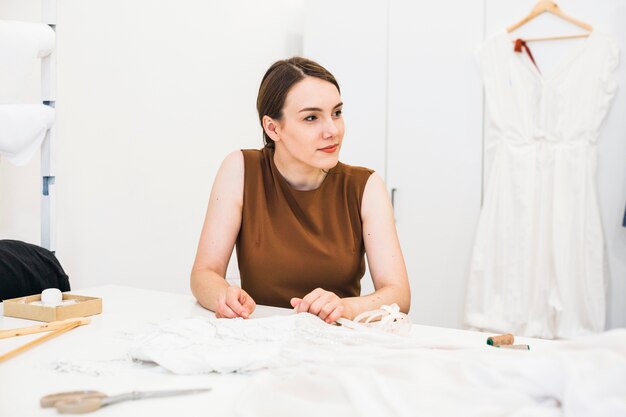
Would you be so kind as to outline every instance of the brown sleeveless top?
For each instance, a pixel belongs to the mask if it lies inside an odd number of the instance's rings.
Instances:
[[[291,308],[289,301],[293,297],[302,297],[318,287],[331,291],[341,297],[359,296],[360,292],[360,282],[365,270],[361,215],[361,203],[364,189],[372,170],[339,163],[331,169],[318,189],[307,191],[294,190],[277,170],[273,160],[274,150],[265,148],[261,150],[243,150],[245,170],[242,222],[236,245],[242,287],[259,304]]]

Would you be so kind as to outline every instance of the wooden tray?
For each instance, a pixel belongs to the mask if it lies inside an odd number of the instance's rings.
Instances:
[[[85,317],[102,313],[102,299],[100,298],[63,293],[63,300],[77,300],[76,303],[53,307],[40,305],[34,305],[29,303],[42,300],[40,294],[4,300],[4,316],[20,318],[39,321],[49,322],[67,319],[77,317]]]

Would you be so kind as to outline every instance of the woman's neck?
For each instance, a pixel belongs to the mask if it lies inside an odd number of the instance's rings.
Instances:
[[[274,150],[274,163],[279,172],[282,176],[289,184],[293,188],[300,191],[305,191],[314,190],[320,187],[326,176],[327,172],[319,168],[313,167],[295,159],[289,155],[284,155],[281,151]]]

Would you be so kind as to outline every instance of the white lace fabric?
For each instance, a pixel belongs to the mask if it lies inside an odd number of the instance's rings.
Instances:
[[[160,324],[157,330],[141,336],[131,349],[130,354],[134,359],[156,363],[176,374],[248,372],[264,369],[285,367],[313,360],[333,359],[333,350],[339,346],[367,347],[402,346],[398,336],[372,330],[364,325],[353,322],[347,326],[336,326],[327,324],[316,316],[306,313],[301,313],[288,316],[281,316],[247,320],[241,319],[219,319],[198,317],[168,321]],[[324,348],[331,347],[330,351]]]

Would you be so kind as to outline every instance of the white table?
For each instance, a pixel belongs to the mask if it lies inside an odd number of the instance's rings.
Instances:
[[[92,375],[74,372],[64,373],[54,369],[54,363],[59,360],[78,359],[89,360],[112,356],[123,356],[128,344],[120,335],[122,331],[169,319],[196,316],[212,317],[213,313],[202,308],[191,296],[117,286],[104,286],[71,292],[76,294],[101,297],[103,301],[103,314],[92,317],[91,324],[79,327],[34,347],[0,364],[0,417],[16,416],[57,415],[56,410],[39,408],[39,399],[47,394],[63,391],[94,389],[111,395],[134,390],[152,390],[211,387],[212,392],[177,397],[128,401],[100,409],[95,414],[99,416],[120,416],[137,415],[154,417],[161,416],[190,416],[200,415],[217,416],[232,415],[232,405],[236,404],[238,390],[249,377],[244,375],[210,375],[187,376],[174,375],[161,370],[134,370],[128,373],[115,372],[110,374]],[[484,346],[487,335],[483,333],[414,325],[411,332],[422,335],[453,336],[466,342]],[[6,352],[42,334],[0,339],[0,353]],[[263,306],[258,306],[251,319],[277,314],[293,314],[292,310]],[[36,324],[31,321],[0,316],[0,329],[13,328]],[[515,343],[529,343],[535,346],[552,342],[533,339],[520,338]]]

